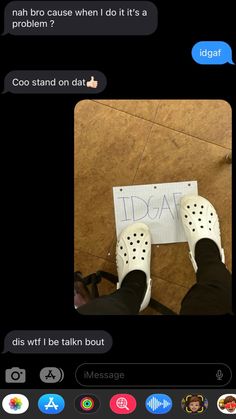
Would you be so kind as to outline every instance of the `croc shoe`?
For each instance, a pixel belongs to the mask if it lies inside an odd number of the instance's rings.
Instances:
[[[128,273],[134,270],[141,270],[146,274],[147,286],[144,298],[140,307],[140,311],[144,310],[148,305],[150,301],[151,295],[150,260],[151,262],[151,237],[149,229],[147,225],[142,223],[134,223],[126,228],[122,231],[117,242],[116,251],[116,259],[118,275],[118,280],[117,289],[120,288],[123,280]]]
[[[195,271],[196,272],[198,268],[195,258],[195,247],[197,242],[202,239],[205,238],[213,240],[216,244],[218,246],[222,262],[225,263],[224,249],[221,246],[221,238],[219,222],[218,216],[215,209],[211,203],[206,199],[200,196],[196,195],[189,195],[181,198],[180,205],[180,212],[181,218],[185,233],[189,246],[190,251],[189,255]]]

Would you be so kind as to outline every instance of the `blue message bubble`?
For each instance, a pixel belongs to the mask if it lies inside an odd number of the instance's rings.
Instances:
[[[230,46],[226,42],[220,41],[202,41],[197,43],[193,46],[191,54],[194,61],[199,64],[208,65],[221,65],[226,63],[235,64],[232,60],[232,51]]]

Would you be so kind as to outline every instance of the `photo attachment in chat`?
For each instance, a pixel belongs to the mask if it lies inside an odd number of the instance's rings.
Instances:
[[[179,419],[192,415],[215,419],[225,414],[236,414],[234,334],[235,326],[234,305],[235,283],[232,279],[232,251],[233,197],[232,148],[235,129],[235,43],[233,15],[227,2],[219,9],[213,1],[181,2],[154,0],[78,0],[3,0],[1,33],[2,59],[2,159],[5,164],[2,179],[2,273],[0,293],[5,303],[0,305],[0,418],[15,414],[35,419],[50,415],[71,419],[86,415],[107,419],[126,414],[136,419],[144,419],[156,415]]]
[[[232,313],[231,265],[232,261],[231,215],[232,209],[231,183],[232,111],[229,103],[223,100],[180,100],[84,100],[77,103],[74,110],[74,305],[79,314],[90,315],[211,315]]]

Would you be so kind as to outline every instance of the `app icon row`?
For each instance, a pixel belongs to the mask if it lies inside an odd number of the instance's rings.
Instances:
[[[125,393],[114,394],[110,399],[109,404],[110,410],[116,414],[131,414],[137,409],[137,403],[136,399],[133,395]],[[162,393],[155,393],[148,396],[145,401],[145,409],[152,414],[157,414],[161,415],[170,412],[173,406],[173,402],[170,396]],[[59,414],[65,409],[65,402],[62,396],[58,394],[43,394],[38,400],[38,409],[44,414]],[[23,414],[29,409],[29,400],[24,394],[7,394],[2,401],[2,407],[5,412],[9,414]],[[181,399],[181,408],[188,414],[196,414],[198,415],[205,412],[208,407],[208,400],[203,394],[189,394]],[[93,394],[82,394],[76,398],[74,404],[77,411],[81,413],[96,413],[100,407],[100,401],[98,397]],[[224,394],[218,398],[217,403],[218,410],[222,413],[227,414],[236,414],[236,394]]]

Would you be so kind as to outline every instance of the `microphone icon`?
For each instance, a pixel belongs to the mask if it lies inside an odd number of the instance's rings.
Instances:
[[[218,371],[217,369],[216,375],[216,379],[219,381],[221,381],[223,377],[224,374],[223,373],[221,369],[219,369]]]

